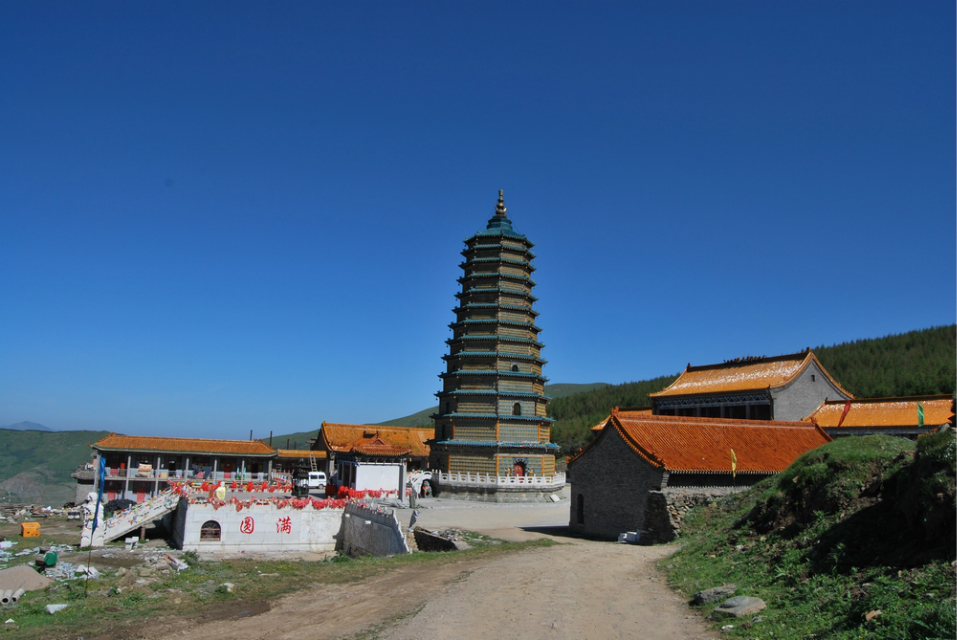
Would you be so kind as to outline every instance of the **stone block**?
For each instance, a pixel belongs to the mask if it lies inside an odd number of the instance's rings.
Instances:
[[[714,610],[713,614],[720,616],[733,617],[738,618],[752,615],[766,608],[765,602],[758,598],[746,596],[736,596],[725,601],[718,607]]]
[[[736,584],[728,584],[700,591],[694,594],[692,600],[693,604],[698,605],[708,604],[726,599],[733,595],[737,589]]]

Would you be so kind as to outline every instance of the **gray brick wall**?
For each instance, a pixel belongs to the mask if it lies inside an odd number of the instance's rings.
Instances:
[[[773,415],[775,420],[800,420],[814,411],[826,398],[831,400],[847,398],[823,373],[816,363],[812,362],[803,373],[788,385],[772,392],[774,410]]]
[[[571,464],[569,470],[572,475],[569,526],[571,531],[590,537],[616,540],[620,533],[642,529],[649,491],[660,488],[663,472],[647,463],[625,443],[613,427],[609,427],[602,433],[598,442]],[[584,501],[583,506],[584,524],[578,522],[579,499]]]

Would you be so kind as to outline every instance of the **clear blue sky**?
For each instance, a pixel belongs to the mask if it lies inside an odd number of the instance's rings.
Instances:
[[[955,322],[955,6],[953,2],[117,2],[28,2],[0,3],[0,426],[28,419],[55,429],[107,429],[125,433],[246,438],[317,428],[321,421],[377,422],[432,406],[455,303],[462,240],[485,226],[501,188],[515,227],[537,244],[536,279],[547,376],[554,382],[630,382],[743,355],[769,355]]]

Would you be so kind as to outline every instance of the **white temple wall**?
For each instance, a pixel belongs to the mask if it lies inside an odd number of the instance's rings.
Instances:
[[[178,511],[174,537],[184,550],[234,552],[243,551],[311,551],[318,552],[335,550],[337,537],[341,527],[343,509],[313,509],[310,505],[300,510],[289,506],[279,508],[274,504],[256,505],[237,511],[234,505],[228,504],[217,509],[209,504],[187,504],[182,500]],[[220,540],[201,540],[202,526],[210,520],[220,524]]]

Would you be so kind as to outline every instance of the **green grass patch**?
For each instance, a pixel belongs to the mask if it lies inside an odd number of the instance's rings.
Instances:
[[[922,438],[920,443],[882,436],[840,439],[804,455],[789,469],[743,493],[691,511],[687,517],[682,549],[660,564],[673,586],[689,597],[697,591],[729,583],[738,585],[738,594],[759,597],[768,604],[758,620],[729,620],[720,624],[733,624],[729,638],[823,639],[878,638],[883,640],[938,638],[954,638],[957,625],[954,556],[954,431]]]

